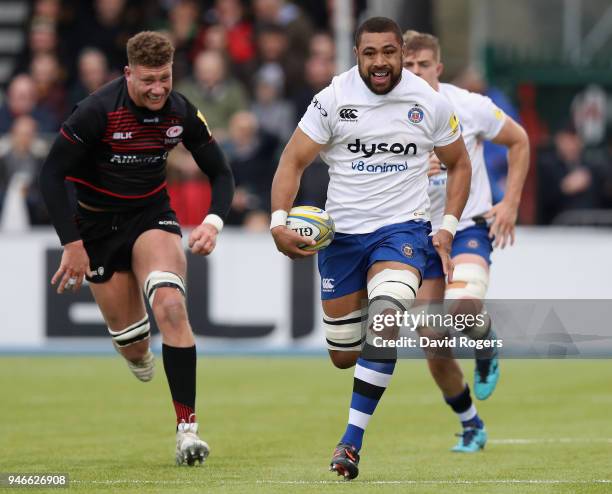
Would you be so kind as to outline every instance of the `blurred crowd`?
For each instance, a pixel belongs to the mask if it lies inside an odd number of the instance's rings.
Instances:
[[[143,28],[165,31],[175,43],[174,86],[194,103],[205,115],[215,137],[220,142],[234,171],[237,188],[228,223],[254,230],[266,230],[269,218],[269,191],[279,154],[313,96],[328,84],[335,73],[335,46],[331,30],[333,0],[310,1],[268,0],[96,0],[89,2],[74,0],[34,0],[28,17],[25,47],[16,58],[12,77],[4,90],[0,113],[0,228],[15,222],[15,217],[24,214],[31,225],[45,224],[49,222],[35,180],[52,138],[77,102],[123,72],[126,39]],[[595,149],[584,145],[579,132],[569,123],[548,139],[537,158],[538,222],[550,223],[569,209],[612,208],[612,139]],[[185,149],[178,146],[169,156],[168,171],[170,199],[183,225],[199,224],[210,200],[210,187]],[[317,161],[305,172],[298,202],[324,207],[328,178],[326,165]],[[494,197],[501,199],[506,171],[505,152],[492,146],[487,152]],[[476,79],[467,77],[456,81],[462,86],[488,94],[508,113],[519,119],[506,96]],[[355,18],[363,12],[366,1],[355,1]]]

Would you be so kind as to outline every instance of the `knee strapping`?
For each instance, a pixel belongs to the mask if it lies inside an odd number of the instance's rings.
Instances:
[[[364,338],[364,322],[367,318],[367,313],[361,310],[357,310],[339,318],[332,318],[324,315],[323,322],[325,328],[327,345],[329,350],[346,351],[360,351]]]
[[[139,321],[119,331],[114,331],[109,328],[107,328],[115,344],[120,347],[124,347],[133,344],[150,337],[150,324],[147,314],[145,317]]]
[[[367,284],[368,296],[370,308],[375,302],[377,306],[403,311],[407,311],[412,305],[415,299],[419,286],[419,277],[410,271],[406,270],[385,269],[374,276]],[[380,307],[374,312],[381,313]]]
[[[182,277],[174,273],[165,271],[154,271],[150,273],[145,281],[144,290],[145,295],[148,299],[152,308],[156,291],[158,288],[167,287],[175,288],[184,296],[186,291],[184,281]]]
[[[465,287],[451,287],[446,289],[445,294],[445,299],[452,299],[473,298],[481,300],[485,298],[489,280],[489,275],[487,269],[478,264],[472,263],[462,263],[455,266],[453,273],[453,282],[465,282]]]

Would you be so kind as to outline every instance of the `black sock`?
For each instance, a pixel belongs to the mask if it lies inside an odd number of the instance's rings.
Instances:
[[[196,365],[197,359],[195,346],[183,348],[174,347],[162,344],[162,352],[164,368],[167,378],[176,413],[177,421],[177,425],[183,421],[189,422],[190,416],[195,413],[196,377]]]

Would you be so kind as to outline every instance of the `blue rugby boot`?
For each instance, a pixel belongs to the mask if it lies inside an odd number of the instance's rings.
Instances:
[[[469,453],[477,452],[484,449],[487,439],[487,434],[484,426],[480,428],[470,426],[468,427],[464,427],[463,432],[455,435],[460,438],[458,442],[451,450],[452,452]]]
[[[481,350],[476,350],[476,363],[474,373],[474,393],[477,399],[484,400],[491,396],[496,387],[500,375],[498,353],[497,346],[490,348],[485,348]],[[497,339],[495,332],[491,329],[485,340],[493,340]]]

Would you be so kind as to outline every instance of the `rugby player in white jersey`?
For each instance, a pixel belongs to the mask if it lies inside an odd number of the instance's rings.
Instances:
[[[271,231],[278,250],[293,259],[314,254],[299,247],[309,241],[285,227],[285,220],[297,194],[302,173],[319,153],[329,167],[330,180],[326,208],[335,221],[337,233],[330,246],[318,254],[324,322],[331,361],[340,368],[356,367],[347,429],[334,452],[330,468],[349,480],[358,475],[359,454],[365,429],[392,375],[397,357],[394,349],[388,352],[376,348],[371,330],[361,332],[363,327],[370,328],[373,317],[381,314],[390,315],[407,310],[414,302],[424,271],[430,230],[428,187],[429,154],[433,151],[447,167],[447,188],[444,219],[432,242],[442,261],[444,273],[453,279],[449,254],[454,233],[469,193],[471,167],[457,119],[450,104],[423,80],[402,68],[403,54],[402,32],[394,21],[381,17],[367,19],[358,29],[355,38],[356,66],[334,78],[330,85],[315,96],[282,154],[272,187],[272,210]],[[389,326],[383,333],[386,338],[392,338],[398,328]]]
[[[477,398],[483,400],[491,396],[499,377],[496,337],[491,327],[491,321],[481,305],[488,287],[490,258],[493,246],[502,248],[514,242],[514,232],[520,199],[529,164],[529,147],[528,136],[522,127],[498,108],[489,98],[439,81],[443,68],[440,58],[440,47],[437,38],[429,34],[408,31],[403,35],[407,50],[403,66],[425,80],[451,103],[461,123],[461,129],[472,166],[471,190],[454,238],[451,255],[454,266],[453,278],[446,283],[440,260],[434,248],[430,244],[423,282],[418,294],[418,300],[459,300],[451,310],[482,315],[483,324],[476,324],[462,331],[471,338],[486,341],[493,346],[476,351],[476,364],[474,374],[474,390]],[[473,405],[469,390],[457,361],[452,358],[452,350],[448,348],[427,352],[429,368],[446,401],[460,418],[463,431],[457,444],[452,450],[458,452],[476,452],[483,448],[487,438],[484,425]],[[501,202],[492,207],[491,192],[483,155],[483,139],[508,147],[509,170],[505,195]],[[433,232],[440,228],[445,210],[445,190],[447,186],[447,174],[444,160],[432,155],[430,165],[429,194],[431,202],[431,220]]]

